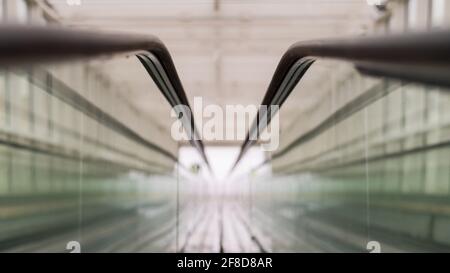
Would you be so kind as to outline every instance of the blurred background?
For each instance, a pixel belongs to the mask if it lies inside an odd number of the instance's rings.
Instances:
[[[197,151],[186,142],[173,140],[170,136],[171,125],[170,106],[136,58],[127,55],[52,65],[44,64],[15,68],[3,67],[0,74],[0,252],[71,252],[67,242],[78,241],[82,252],[369,252],[368,243],[375,241],[383,252],[446,252],[450,250],[450,95],[445,88],[364,76],[346,62],[320,59],[302,79],[279,113],[281,132],[279,149],[268,153],[255,144],[234,171],[229,173],[238,155],[242,140],[204,140],[212,171],[208,170]],[[170,51],[189,101],[201,96],[205,105],[259,105],[282,55],[294,42],[330,38],[339,38],[446,29],[450,26],[450,1],[446,0],[150,0],[0,0],[0,17],[3,24],[23,24],[67,27],[93,31],[151,34],[160,38]],[[149,141],[175,155],[178,163],[115,131],[105,116],[112,117]],[[76,105],[91,103],[97,107],[97,116],[89,115]],[[77,94],[78,100],[68,103],[63,94]]]

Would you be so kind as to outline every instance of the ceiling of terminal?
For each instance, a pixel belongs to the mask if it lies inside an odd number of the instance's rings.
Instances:
[[[92,29],[122,31],[156,35],[166,44],[172,55],[190,101],[196,96],[202,96],[205,104],[212,103],[221,105],[232,104],[259,104],[270,81],[273,72],[283,52],[296,41],[360,34],[371,24],[371,8],[365,0],[178,0],[81,0],[81,5],[77,6],[68,5],[66,0],[48,0],[64,24]],[[108,65],[107,71],[113,82],[129,87],[130,92],[129,96],[139,108],[158,116],[163,120],[171,117],[159,99],[155,100],[148,90],[151,81],[133,59]],[[290,117],[282,117],[284,122]],[[299,101],[299,107],[304,103]]]

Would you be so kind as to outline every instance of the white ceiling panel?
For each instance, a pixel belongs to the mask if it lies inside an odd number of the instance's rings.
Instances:
[[[76,27],[109,31],[119,31],[156,35],[161,38],[171,52],[187,94],[190,101],[195,96],[203,96],[206,103],[229,104],[258,104],[262,98],[278,61],[285,50],[296,41],[360,34],[371,22],[370,9],[365,0],[82,0],[81,6],[69,6],[66,0],[47,0],[59,15],[63,24]],[[133,58],[126,62],[120,61],[109,66],[103,73],[111,75],[111,80],[127,89],[136,106],[147,112],[162,123],[170,118],[168,108],[160,106],[164,102],[162,98],[151,99],[153,94],[148,91],[154,89],[145,74]],[[302,92],[314,92],[314,84],[308,79]],[[281,117],[288,125],[290,116]]]

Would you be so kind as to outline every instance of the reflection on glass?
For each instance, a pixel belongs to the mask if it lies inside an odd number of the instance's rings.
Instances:
[[[450,251],[450,198],[450,152],[448,128],[450,119],[450,92],[446,89],[384,79],[375,80],[362,77],[355,71],[337,64],[333,72],[347,75],[343,81],[336,82],[333,76],[320,80],[330,83],[314,90],[316,94],[327,94],[310,103],[314,107],[297,108],[304,119],[296,119],[290,125],[279,151],[291,147],[282,156],[274,158],[272,162],[273,172],[272,176],[258,176],[253,179],[253,214],[259,226],[272,236],[272,251],[329,252],[367,252],[368,243],[374,241],[380,244],[382,252],[399,252]],[[290,99],[292,104],[297,104],[312,93],[301,81]],[[287,145],[303,137],[308,132],[314,137],[298,142],[293,146]],[[318,80],[308,75],[304,82]],[[280,120],[289,120],[287,115]]]
[[[69,72],[77,71],[78,64],[54,68],[35,67],[25,70],[1,70],[0,78],[0,252],[68,252],[66,245],[73,241],[79,243],[82,252],[163,252],[176,250],[175,239],[177,217],[176,196],[177,179],[174,175],[174,163],[109,126],[105,114],[93,115],[81,106],[88,101],[93,101],[98,105],[104,102],[114,105],[119,105],[120,98],[96,95],[106,91],[105,81],[94,75],[87,76],[71,74],[67,83],[61,80],[64,71]],[[132,112],[122,108],[118,119],[132,118]],[[77,86],[87,86],[87,89],[74,89],[78,80],[84,83]]]

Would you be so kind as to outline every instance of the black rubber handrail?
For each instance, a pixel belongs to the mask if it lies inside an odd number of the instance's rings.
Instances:
[[[266,106],[277,105],[281,107],[297,84],[317,58],[327,58],[351,62],[359,72],[366,75],[388,77],[397,79],[446,87],[450,87],[450,30],[441,31],[421,33],[413,33],[384,36],[302,42],[296,43],[290,47],[282,57],[276,69],[261,105]],[[263,125],[268,126],[274,113],[270,111],[270,107],[261,107],[243,143],[239,154],[232,169],[236,167],[250,147],[258,141],[249,136],[258,136],[265,127],[259,125],[258,120],[267,120]],[[283,149],[280,154],[287,153]],[[294,148],[289,145],[289,149]]]
[[[124,34],[96,32],[57,27],[10,25],[2,25],[0,29],[0,66],[4,67],[13,66],[72,61],[96,57],[110,57],[117,54],[136,54],[143,65],[172,107],[178,104],[185,105],[190,109],[189,103],[170,54],[164,44],[154,36],[148,35]],[[198,138],[193,138],[191,142],[201,155],[205,162],[209,165],[202,141]],[[187,131],[198,135],[193,117],[188,123],[183,123]],[[177,157],[162,147],[158,147],[154,150],[177,162]],[[156,145],[133,132],[131,138],[146,142],[147,147],[156,147]],[[120,130],[120,133],[125,133],[128,137],[128,130]]]

